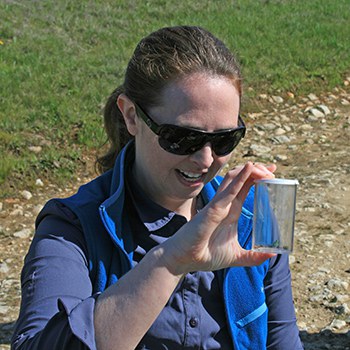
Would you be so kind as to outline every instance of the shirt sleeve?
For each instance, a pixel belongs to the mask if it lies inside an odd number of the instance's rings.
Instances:
[[[267,350],[300,350],[304,349],[299,336],[299,331],[297,326],[291,287],[291,275],[289,267],[288,254],[281,254],[271,259],[269,270],[265,278],[264,282],[266,298],[266,302],[268,307],[268,333]]]
[[[21,276],[22,298],[20,312],[12,339],[12,350],[52,349],[69,350],[96,349],[94,334],[93,318],[95,302],[97,295],[92,295],[92,286],[89,274],[85,243],[79,223],[73,213],[67,208],[58,203],[56,203],[58,215],[46,215],[38,225],[35,235],[25,260]]]

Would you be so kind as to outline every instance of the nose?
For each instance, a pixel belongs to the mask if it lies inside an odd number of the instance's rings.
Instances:
[[[207,168],[209,168],[212,164],[214,160],[214,153],[212,149],[211,144],[208,142],[199,150],[194,153],[190,156],[191,160],[197,164],[200,169]]]

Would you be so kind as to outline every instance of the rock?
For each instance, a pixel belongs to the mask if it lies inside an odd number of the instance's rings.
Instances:
[[[335,297],[335,301],[342,303],[347,301],[348,299],[349,301],[349,296],[347,295],[339,294],[335,294],[334,297]]]
[[[291,141],[289,137],[284,135],[278,135],[280,136],[276,136],[272,138],[271,137],[271,141],[278,144],[282,144],[289,143]]]
[[[311,122],[315,122],[319,120],[319,118],[315,117],[315,116],[311,114],[307,116],[307,120]]]
[[[11,211],[9,215],[12,216],[23,216],[24,212],[23,213],[23,208],[18,208],[14,209],[12,212]]]
[[[329,109],[326,105],[321,104],[321,105],[318,106],[318,108],[322,111],[324,115],[327,115],[331,113]]]
[[[319,267],[318,270],[319,271],[323,273],[328,274],[332,271],[331,270],[325,267]]]
[[[291,255],[289,255],[289,264],[294,264],[296,260],[295,256]]]
[[[267,123],[263,125],[256,125],[257,128],[270,131],[276,129],[277,126],[275,124],[271,123]]]
[[[334,319],[330,325],[329,324],[329,328],[334,329],[340,329],[346,326],[346,321],[341,320],[337,319]]]
[[[1,302],[0,303],[0,314],[4,315],[8,313],[9,309],[9,307]]]
[[[324,244],[326,246],[329,248],[333,246],[334,242],[332,241],[325,241]]]
[[[350,313],[350,309],[348,305],[344,303],[344,304],[341,305],[336,307],[335,310],[336,313],[340,315],[349,315]]]
[[[268,154],[271,152],[271,148],[270,148],[266,146],[256,144],[252,144],[250,147],[250,150],[255,154],[258,156],[260,156]]]
[[[272,96],[272,100],[276,103],[279,104],[284,102],[284,99],[282,97],[278,96]]]
[[[277,128],[274,133],[277,137],[278,136],[285,134],[287,132],[282,128]]]
[[[318,109],[317,108],[313,108],[308,111],[315,117],[318,118],[322,118],[324,117],[324,113]]]
[[[327,282],[327,286],[331,289],[334,290],[347,290],[349,286],[349,283],[345,281],[338,279],[337,279],[333,278],[335,279],[331,279]]]
[[[23,229],[14,233],[13,236],[17,238],[25,239],[30,237],[32,234],[32,230],[27,228]]]
[[[28,149],[32,152],[36,154],[40,153],[42,151],[42,147],[40,146],[29,146]]]
[[[289,158],[285,155],[277,154],[274,158],[276,161],[285,161]]]
[[[35,185],[40,187],[44,186],[44,184],[42,180],[40,179],[36,179]]]
[[[313,127],[309,124],[302,124],[299,128],[300,130],[305,131],[309,131],[313,129]]]
[[[21,195],[24,199],[29,200],[33,197],[32,193],[26,190],[25,190],[21,192]]]
[[[315,94],[311,93],[308,95],[308,97],[310,101],[314,101],[318,100],[318,98]]]
[[[264,100],[268,99],[268,95],[266,94],[261,94],[260,93],[259,98]]]
[[[0,262],[0,273],[2,273],[7,274],[10,270],[10,268],[6,262],[2,262],[1,264]]]
[[[325,299],[324,298],[323,294],[315,294],[317,295],[313,295],[309,297],[309,301],[314,302],[321,302]]]

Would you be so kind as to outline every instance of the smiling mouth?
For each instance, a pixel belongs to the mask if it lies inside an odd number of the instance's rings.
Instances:
[[[178,169],[178,173],[187,181],[192,182],[197,182],[201,180],[202,180],[205,175],[205,173],[197,173],[187,172],[179,170]]]

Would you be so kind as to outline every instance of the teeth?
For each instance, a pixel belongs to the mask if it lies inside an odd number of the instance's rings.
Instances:
[[[196,173],[181,171],[180,169],[180,173],[185,177],[190,180],[197,180],[201,178],[202,177],[202,173]]]

